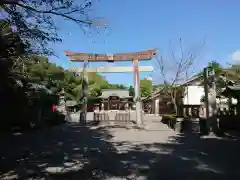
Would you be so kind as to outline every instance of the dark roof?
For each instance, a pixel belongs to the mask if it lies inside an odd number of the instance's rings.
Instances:
[[[236,85],[234,86],[230,86],[226,87],[234,91],[240,91],[240,85]]]
[[[239,97],[240,95],[240,85],[235,85],[237,86],[228,86],[225,88],[224,89],[221,93],[221,95],[228,97],[229,96],[235,97]]]
[[[192,82],[193,81],[197,80],[203,77],[203,75],[202,74],[198,74],[198,75],[193,76],[188,79],[181,84],[182,85],[186,85]]]
[[[129,90],[127,89],[103,89],[102,92],[102,96],[101,94],[100,98],[106,99],[110,96],[118,96],[120,98],[131,98],[131,96],[129,96]]]
[[[159,87],[161,88],[157,88],[154,92],[153,91],[149,97],[142,98],[143,101],[151,100],[152,99],[158,96],[159,96],[162,91],[164,87]]]

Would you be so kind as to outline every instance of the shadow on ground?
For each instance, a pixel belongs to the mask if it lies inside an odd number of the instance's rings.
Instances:
[[[84,179],[106,179],[111,178],[115,179],[120,178],[133,179],[140,178],[144,179],[183,180],[232,179],[239,179],[240,168],[239,161],[240,146],[238,139],[216,138],[206,138],[195,135],[188,135],[169,137],[168,141],[164,143],[157,143],[147,144],[139,138],[137,144],[129,141],[119,142],[113,140],[114,137],[110,134],[106,128],[100,128],[87,126],[83,127],[76,124],[72,124],[62,126],[42,132],[36,132],[28,135],[12,137],[6,141],[0,143],[5,145],[1,146],[0,179],[8,178],[9,179],[35,179],[39,178],[46,179],[55,179],[59,180],[64,179]],[[136,130],[137,134],[144,130]],[[159,137],[160,135],[165,132],[159,132]]]

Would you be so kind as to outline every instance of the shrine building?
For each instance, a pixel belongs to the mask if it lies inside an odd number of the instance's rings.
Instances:
[[[112,110],[125,110],[131,108],[133,101],[133,97],[129,95],[129,90],[127,89],[103,89],[102,91],[102,95],[97,98],[100,98],[101,100],[101,105],[100,109],[103,110],[107,110],[105,111]]]

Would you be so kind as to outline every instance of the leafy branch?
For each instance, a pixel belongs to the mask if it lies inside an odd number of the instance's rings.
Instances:
[[[89,13],[93,4],[93,0],[84,0],[80,5],[71,0],[47,0],[43,1],[27,0],[2,0],[0,3],[0,7],[5,15],[5,20],[10,24],[12,28],[16,30],[23,41],[29,47],[28,52],[31,53],[45,54],[50,55],[54,52],[46,45],[50,42],[61,42],[62,39],[58,36],[56,23],[54,17],[54,16],[62,18],[73,22],[77,24],[82,28],[85,27],[90,28],[93,26],[99,26],[98,22],[91,18]]]

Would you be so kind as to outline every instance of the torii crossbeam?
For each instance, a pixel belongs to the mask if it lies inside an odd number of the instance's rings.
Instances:
[[[125,61],[132,61],[135,59],[137,59],[139,61],[151,60],[153,55],[157,54],[156,53],[156,49],[151,49],[153,50],[147,50],[138,52],[126,53],[105,54],[87,53],[77,53],[70,51],[66,51],[64,52],[67,57],[73,62],[83,62],[87,60],[87,61],[92,62],[103,62],[114,61],[118,62]]]
[[[118,73],[133,72],[133,67],[118,66],[116,67],[105,67],[91,68],[87,68],[87,72],[91,72],[104,73]],[[153,67],[151,66],[139,66],[139,71],[142,72],[151,72],[153,71]],[[69,71],[72,72],[81,73],[83,72],[83,68],[70,68]]]
[[[142,61],[151,60],[152,58],[156,53],[156,49],[150,49],[152,50],[147,50],[138,52],[126,53],[106,54],[86,53],[77,53],[70,51],[66,51],[64,52],[67,57],[73,62],[85,62],[85,66],[87,62],[113,62],[132,61],[133,65],[132,69],[134,76],[134,81],[135,97],[134,99],[136,103],[136,110],[137,124],[143,123],[142,122],[142,114],[140,96],[140,84],[139,71],[145,67],[139,67],[138,65],[138,61]],[[113,71],[114,68],[118,70],[122,69],[121,72],[124,72],[124,68],[123,70],[122,67],[112,67],[112,69],[108,67],[108,71],[113,72],[114,70]],[[88,69],[82,68],[83,72],[85,77],[86,77],[86,73],[90,70],[92,69]],[[126,66],[126,71],[130,71]],[[146,71],[149,71],[149,67],[147,69]],[[86,105],[85,107],[85,113],[86,111]]]

